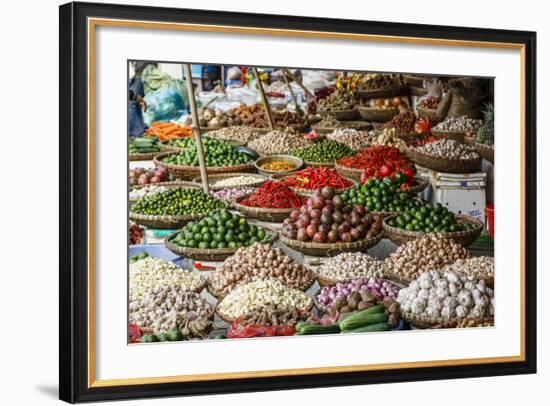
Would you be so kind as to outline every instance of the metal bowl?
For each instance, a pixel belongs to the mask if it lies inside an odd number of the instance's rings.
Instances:
[[[254,165],[260,174],[267,176],[276,175],[287,175],[297,171],[303,167],[304,163],[302,159],[289,155],[271,155],[264,157],[260,158],[255,161]],[[284,171],[273,171],[264,169],[260,166],[265,163],[273,162],[274,161],[283,161],[291,163],[294,167],[292,169]]]

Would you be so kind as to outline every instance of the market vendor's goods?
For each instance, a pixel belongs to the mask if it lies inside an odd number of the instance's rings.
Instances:
[[[408,110],[404,110],[404,111],[395,116],[389,121],[381,126],[380,129],[382,130],[386,128],[392,128],[396,130],[397,134],[411,134],[416,132],[415,129],[416,117],[413,111]]]
[[[145,136],[150,137],[155,137],[160,141],[164,141],[172,139],[191,137],[193,136],[193,132],[191,126],[184,127],[175,123],[156,121],[151,124],[151,125],[144,133]]]
[[[170,240],[173,244],[181,247],[207,249],[234,248],[251,245],[256,242],[265,240],[267,237],[265,231],[254,225],[250,225],[246,219],[237,214],[231,214],[228,210],[224,210],[209,212],[208,216],[198,221],[191,221],[184,226],[175,237]]]
[[[386,176],[383,181],[378,178],[370,178],[367,182],[360,186],[359,185],[342,193],[342,199],[349,204],[364,206],[368,211],[381,212],[400,212],[410,210],[421,206],[422,202],[414,196],[399,189],[402,185]]]
[[[372,146],[382,146],[393,147],[403,151],[406,144],[404,140],[398,136],[395,128],[385,128],[380,131],[372,132],[371,143]]]
[[[329,259],[315,271],[320,281],[327,281],[332,284],[347,282],[358,279],[365,278],[383,278],[386,274],[386,268],[384,262],[373,257],[365,253],[357,252],[352,252],[348,253],[343,253]],[[374,279],[371,282],[376,283]]]
[[[155,137],[138,137],[134,138],[131,138],[129,142],[129,154],[148,154],[158,152],[161,150],[158,144],[158,139]]]
[[[129,201],[136,201],[143,197],[150,196],[155,194],[164,192],[169,189],[164,186],[155,184],[147,184],[143,186],[145,187],[135,188],[130,190],[129,195]]]
[[[355,279],[351,281],[323,287],[316,297],[317,302],[326,309],[337,311],[341,313],[348,313],[358,310],[362,310],[375,305],[378,301],[382,301],[385,297],[396,298],[400,288],[397,284],[388,280],[376,278],[363,278],[361,279]]]
[[[433,204],[429,203],[421,207],[414,207],[406,210],[398,216],[388,220],[388,225],[408,231],[419,231],[427,233],[433,232],[440,233],[463,231],[469,231],[473,229],[473,225],[467,222],[461,222],[456,219],[454,213],[439,203]]]
[[[240,117],[232,110],[226,111],[226,112],[208,107],[204,108],[200,108],[198,111],[198,118],[200,127],[214,128],[227,127],[237,125],[241,125],[242,121]],[[188,116],[185,122],[186,125],[191,126],[192,124],[192,117]]]
[[[391,88],[403,86],[405,82],[401,74],[367,74],[362,82],[361,89],[364,90],[378,90]]]
[[[363,172],[360,180],[362,185],[369,183],[368,187],[375,185],[379,186],[382,181],[392,189],[398,190],[399,189],[405,190],[412,186],[415,180],[415,168],[406,166],[401,167],[398,163],[394,166],[389,164],[385,164],[377,168],[373,166],[364,171]]]
[[[267,171],[274,172],[286,172],[295,169],[295,165],[294,163],[287,160],[274,160],[270,161],[267,161],[260,164],[259,166],[263,169]]]
[[[295,310],[306,312],[310,310],[313,304],[312,299],[300,290],[289,287],[279,280],[271,278],[263,280],[255,280],[238,286],[229,293],[218,305],[218,313],[225,319],[230,320],[247,315],[258,310],[274,305],[281,309],[289,311]]]
[[[282,129],[276,129],[271,131],[264,135],[249,142],[247,146],[262,155],[268,155],[285,154],[291,151],[305,147],[311,144],[313,142],[303,137],[302,133],[296,131],[291,128],[284,128]]]
[[[490,145],[494,145],[494,108],[493,104],[487,104],[483,112],[483,120],[482,124],[478,128],[476,134],[476,141],[483,144]]]
[[[303,242],[330,243],[342,242],[347,243],[374,238],[380,234],[382,227],[382,220],[380,216],[374,216],[366,211],[365,206],[346,204],[340,195],[337,195],[332,187],[326,187],[316,191],[300,209],[292,212],[289,218],[285,219],[282,235],[289,239]]]
[[[297,194],[282,183],[269,180],[267,180],[254,192],[238,202],[239,204],[250,207],[265,208],[274,208],[278,209],[291,208],[298,208],[306,202],[306,198]]]
[[[433,110],[437,109],[438,106],[441,100],[441,97],[437,97],[429,95],[429,96],[425,97],[417,104],[417,108],[424,109]]]
[[[354,110],[357,106],[357,102],[355,93],[347,90],[343,88],[338,89],[319,101],[318,106],[318,111],[322,113],[331,114],[339,111]]]
[[[292,175],[282,180],[282,183],[287,186],[299,189],[316,190],[327,186],[339,190],[353,186],[352,182],[341,175],[336,170],[326,167],[314,167],[312,168],[307,168],[292,174]]]
[[[368,106],[372,108],[383,109],[394,109],[398,108],[402,106],[406,107],[407,105],[406,101],[401,97],[397,97],[390,98],[377,98],[369,99]]]
[[[147,251],[143,251],[140,253],[130,257],[129,260],[129,264],[134,263],[138,261],[149,257],[149,255]]]
[[[258,185],[259,181],[263,181],[258,176],[244,175],[238,175],[234,176],[226,177],[220,179],[211,178],[214,180],[209,181],[210,186],[216,188],[223,187],[234,188],[249,187]]]
[[[288,309],[284,306],[266,305],[265,307],[259,308],[252,312],[240,318],[239,323],[244,326],[252,325],[269,326],[292,325],[296,325],[299,321],[308,318],[309,312],[301,311],[297,309]]]
[[[477,319],[494,315],[494,295],[492,290],[486,286],[485,281],[470,277],[465,277],[453,272],[433,270],[423,273],[406,287],[399,292],[397,300],[401,306],[401,310],[412,318],[411,323],[415,323],[414,319],[418,319],[425,324],[437,324],[441,321],[466,318]]]
[[[487,281],[492,281],[494,278],[494,258],[486,256],[476,256],[478,257],[460,258],[453,262],[442,267],[441,270],[446,271],[451,271],[464,276],[474,277],[478,279],[483,279]]]
[[[414,164],[401,152],[397,148],[385,146],[374,146],[363,150],[351,157],[342,158],[336,162],[341,167],[358,170],[366,171],[367,178],[375,176],[382,178],[394,175],[397,171],[414,170]]]
[[[175,216],[194,215],[208,212],[212,210],[224,208],[225,206],[223,202],[208,195],[200,190],[189,188],[171,188],[162,193],[159,193],[144,197],[134,204],[130,209],[130,213],[158,216]]]
[[[236,166],[248,163],[251,159],[249,155],[238,150],[237,148],[226,142],[208,138],[203,136],[202,141],[204,154],[205,164],[210,167]],[[188,166],[199,166],[199,161],[196,143],[194,138],[191,138],[182,140],[186,145],[185,149],[178,154],[167,155],[162,161],[162,163],[175,165]]]
[[[254,130],[253,128],[245,126],[233,126],[223,128],[216,130],[206,132],[208,137],[209,138],[226,141],[231,143],[232,142],[246,144],[254,139],[259,137],[260,133]]]
[[[152,328],[158,341],[177,341],[191,337],[205,337],[212,328],[211,318],[214,310],[208,302],[197,293],[187,291],[180,286],[159,286],[148,290],[141,298],[131,300],[129,304],[129,319],[131,323],[143,328]],[[150,337],[149,340],[142,340],[142,342],[155,342],[155,337]]]
[[[326,136],[328,140],[330,140],[347,145],[351,150],[358,151],[366,148],[370,146],[373,139],[373,136],[370,135],[368,131],[359,131],[355,129],[349,128],[338,128]]]
[[[282,251],[280,248],[275,248],[271,244],[261,243],[256,243],[248,247],[239,248],[234,255],[226,259],[217,272],[208,279],[209,289],[213,289],[214,293],[220,296],[224,296],[234,289],[238,285],[257,279],[274,278],[293,288],[304,290],[308,288],[314,281],[314,276],[311,271],[296,262]]]
[[[322,163],[333,163],[337,160],[345,156],[349,156],[355,153],[351,148],[344,144],[333,140],[326,140],[291,152],[291,154],[300,158],[305,162]]]
[[[341,314],[339,324],[342,333],[356,333],[382,331],[388,331],[397,325],[399,317],[399,304],[393,298],[388,298],[373,306],[370,302],[360,302],[362,303],[371,304],[367,307],[361,310],[355,311],[348,315],[348,313]]]
[[[143,240],[144,234],[144,230],[141,226],[137,225],[139,224],[131,223],[129,227],[129,245],[134,245],[141,244]]]
[[[130,169],[129,174],[129,185],[132,186],[140,185],[144,185],[152,183],[157,183],[164,182],[170,180],[169,172],[164,168],[158,168],[154,170],[147,169],[143,168],[136,168],[134,169]]]
[[[341,128],[345,127],[345,123],[344,123],[329,115],[326,115],[318,122],[313,126],[316,128]]]
[[[249,187],[240,187],[236,188],[229,187],[223,188],[215,191],[211,191],[212,196],[223,201],[227,202],[231,202],[239,199],[254,192],[257,188]]]
[[[173,263],[159,258],[147,257],[129,264],[129,294],[130,300],[136,300],[142,298],[147,295],[149,290],[161,287],[177,286],[187,291],[195,291],[201,289],[204,285],[204,281],[200,275],[192,271],[184,270]]]
[[[259,104],[249,106],[243,105],[232,111],[238,117],[243,125],[254,128],[269,128],[269,123],[267,115],[263,106]],[[287,111],[273,111],[272,116],[275,126],[283,128],[286,127],[298,127],[306,125],[302,117],[295,112]]]
[[[449,117],[432,128],[435,131],[444,131],[457,132],[469,134],[475,134],[479,128],[484,122],[480,119],[473,119],[466,116],[462,116],[458,117]]]
[[[396,251],[385,260],[385,264],[392,279],[394,274],[398,278],[405,280],[411,280],[423,273],[431,270],[438,269],[444,265],[451,263],[461,258],[468,258],[472,254],[465,248],[451,239],[442,238],[435,234],[430,233],[425,235],[420,238],[410,241],[398,247]]]
[[[415,148],[417,151],[437,157],[454,160],[470,160],[479,159],[479,155],[476,151],[474,147],[457,141],[452,139],[441,139],[437,141],[424,144]]]

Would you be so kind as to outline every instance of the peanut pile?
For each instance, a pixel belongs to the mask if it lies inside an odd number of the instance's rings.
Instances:
[[[302,133],[297,132],[290,128],[286,128],[282,129],[277,129],[269,132],[263,136],[255,139],[248,143],[248,147],[263,155],[268,155],[283,154],[311,145],[312,142],[304,138]]]
[[[361,252],[351,252],[349,253],[343,253],[329,259],[321,266],[316,271],[319,276],[335,282],[346,282],[354,279],[363,278],[381,278],[385,276],[386,270],[384,262]]]

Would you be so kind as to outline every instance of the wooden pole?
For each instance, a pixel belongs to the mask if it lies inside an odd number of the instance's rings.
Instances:
[[[220,74],[221,82],[221,88],[224,94],[226,93],[225,82],[225,72],[224,65],[221,65],[221,70]]]
[[[283,69],[284,74],[286,74],[293,79],[304,92],[308,98],[314,98],[314,96],[303,84],[293,73],[289,70],[285,68],[286,69]]]
[[[294,102],[296,111],[299,115],[303,117],[304,113],[300,107],[297,100],[296,96],[287,77],[287,76],[283,70],[283,78],[286,85],[287,86],[292,97]]]
[[[193,85],[190,64],[184,64],[184,69],[188,92],[189,104],[192,117],[192,127],[196,144],[200,171],[203,188],[204,193],[209,194],[208,174],[207,173],[202,142],[201,138],[199,122]]]
[[[271,130],[275,130],[275,124],[272,115],[268,100],[267,99],[260,76],[256,67],[253,67],[253,71],[256,78],[257,83],[258,87],[268,119],[269,125]]]

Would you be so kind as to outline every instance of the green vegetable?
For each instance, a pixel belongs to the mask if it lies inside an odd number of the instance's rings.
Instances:
[[[147,343],[158,342],[159,340],[159,339],[156,335],[152,334],[148,334],[143,336],[140,338],[140,343]]]
[[[376,323],[363,326],[355,329],[349,330],[344,331],[344,333],[359,333],[368,332],[387,331],[391,330],[391,326],[386,322],[379,322],[381,323]]]
[[[384,313],[385,309],[383,305],[379,304],[381,305],[376,305],[364,310],[359,311],[352,314],[339,321],[340,328],[343,330],[347,327],[347,323],[353,324],[357,320],[361,321],[365,317],[373,314],[377,314]],[[347,321],[350,320],[352,321]]]
[[[352,155],[356,152],[346,145],[332,140],[325,140],[325,141],[308,146],[290,153],[300,158],[304,161],[326,163],[331,163],[343,157]]]
[[[197,189],[183,188],[172,188],[160,193],[158,193],[141,198],[132,206],[130,210],[135,213],[151,215],[182,215],[207,213],[211,210],[218,209],[225,207],[224,203],[220,200],[214,198]]]
[[[297,331],[297,335],[302,335],[325,334],[336,334],[340,333],[340,328],[337,324],[327,325],[323,325],[308,323],[302,323],[296,326]]]
[[[222,334],[219,334],[215,336],[214,339],[225,339],[227,338],[226,335]]]
[[[159,152],[160,150],[157,138],[153,137],[138,137],[130,140],[129,143],[129,149],[130,153],[142,153]]]
[[[184,338],[181,332],[178,328],[175,327],[170,329],[166,332],[166,336],[168,340],[169,341],[180,341],[184,339]]]
[[[232,145],[224,141],[203,137],[202,141],[206,166],[212,167],[229,166],[241,165],[250,162],[251,158],[246,153],[240,152]],[[186,149],[178,153],[164,158],[163,162],[176,165],[191,166],[199,166],[196,144],[194,138],[189,138],[182,142],[180,146]]]
[[[388,316],[384,313],[377,313],[373,314],[363,314],[358,317],[355,315],[350,316],[352,317],[347,318],[340,323],[340,327],[342,331],[353,330],[367,325],[379,323],[388,321]]]
[[[452,232],[469,230],[472,226],[468,223],[457,221],[454,214],[445,207],[443,207],[439,202],[434,205],[432,203],[422,207],[412,208],[406,211],[399,216],[389,219],[387,222],[390,226],[411,231],[416,231],[428,233],[431,232]]]
[[[171,341],[168,339],[168,335],[164,332],[161,333],[157,335],[159,336],[157,336],[160,342]]]

